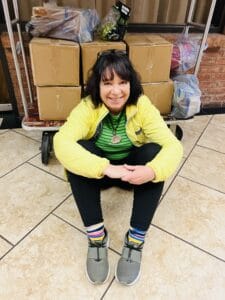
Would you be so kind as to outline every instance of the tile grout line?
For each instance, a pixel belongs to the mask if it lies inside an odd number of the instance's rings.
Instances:
[[[40,170],[41,171],[53,176],[54,177],[61,180],[62,181],[66,183],[67,183],[67,181],[60,177],[46,170],[45,170],[38,166],[34,164],[29,161],[26,162],[26,163]],[[33,159],[32,157],[31,159]]]
[[[13,132],[18,134],[31,140],[36,142],[41,143],[41,140],[36,139],[26,135],[20,132],[16,131],[16,129],[12,129]],[[19,129],[18,127],[17,129]]]
[[[162,196],[159,202],[159,205],[164,199],[164,198],[168,191],[171,186],[177,177],[179,176],[186,179],[191,181],[197,184],[199,184],[208,188],[212,189],[221,193],[224,193],[220,191],[208,186],[195,181],[181,175],[180,174],[183,167],[186,162],[197,145],[197,147],[199,147],[208,149],[218,153],[224,154],[225,156],[225,153],[203,146],[199,145],[198,143],[201,137],[207,128],[208,126],[211,122],[213,118],[213,114],[209,120],[201,133],[195,143],[188,155],[184,158],[184,162],[183,163],[179,169],[176,176],[173,179],[169,185],[165,192]]]
[[[164,198],[172,184],[179,175],[180,177],[179,173],[180,174],[183,167],[186,162],[190,156],[196,146],[198,146],[198,142],[205,131],[210,123],[213,117],[213,114],[210,119],[207,122],[205,126],[200,134],[198,138],[191,149],[189,153],[185,158],[184,156],[184,161],[178,171],[176,175],[171,182],[165,192],[162,196],[159,202],[159,205],[164,199]],[[182,126],[180,123],[180,127],[182,128]]]
[[[30,160],[34,158],[40,154],[40,152],[36,154],[30,158],[19,164],[15,167],[9,170],[9,171],[2,175],[0,175],[0,179],[7,175],[11,173],[20,167],[24,165]]]
[[[213,118],[213,114],[210,119],[208,121],[206,125],[203,129],[196,141],[188,156],[189,157],[191,153],[192,153],[194,148],[196,147],[194,146],[198,146],[198,143],[200,139],[203,135],[210,124]]]
[[[1,235],[0,235],[1,240],[2,239],[13,247],[15,245],[3,236]]]
[[[101,300],[103,300],[105,296],[111,287],[113,283],[115,280],[115,275],[114,275],[111,281],[106,289],[100,299]]]
[[[84,235],[86,235],[86,233],[81,229],[77,227],[68,221],[61,217],[55,213],[54,214],[54,210],[51,214],[63,222],[69,225],[75,229],[77,230]]]
[[[171,181],[169,185],[165,191],[162,195],[161,199],[159,201],[158,206],[163,200],[164,196],[165,196],[172,185],[177,177],[180,176],[177,174],[179,174],[186,161],[186,159],[184,159],[183,163],[181,165],[178,169],[178,171],[177,171],[175,176],[174,177]]]
[[[16,129],[11,129],[12,131],[13,132],[20,135],[21,136],[28,138],[28,139],[36,142],[40,144],[42,142],[40,140],[33,138],[20,132],[16,131]],[[18,127],[17,129],[19,129]]]
[[[162,231],[179,240],[201,251],[202,252],[203,252],[214,258],[216,258],[216,259],[225,263],[225,260],[207,251],[202,248],[199,247],[184,239],[164,229],[154,224],[152,224],[150,225]]]
[[[213,117],[213,114],[211,117],[207,122],[205,126],[199,135],[192,148],[191,149],[191,150],[188,155],[187,158],[189,158],[194,149],[198,144],[198,142],[206,130],[211,121]]]
[[[31,233],[42,223],[49,217],[52,213],[53,212],[67,200],[71,195],[71,193],[69,193],[58,205],[43,218],[29,231],[18,241],[16,242],[12,248],[7,251],[4,255],[0,257],[0,261],[8,254],[18,245]]]
[[[86,236],[86,232],[79,228],[74,225],[68,221],[58,215],[53,212],[52,211],[52,215],[53,215],[58,218],[63,222],[69,225],[80,232]],[[116,254],[121,255],[121,253],[120,253],[116,250],[112,248],[109,246],[108,248]]]
[[[205,132],[213,117],[213,114],[211,117],[207,122],[203,129],[199,135],[192,148],[191,149],[191,150],[187,156],[188,159],[190,155],[193,151],[193,150],[198,143],[198,142],[202,136],[204,132]]]
[[[204,184],[197,181],[191,179],[182,175],[177,175],[180,177],[194,183],[198,184],[207,188],[213,190],[222,194],[225,195],[225,192],[222,191],[217,189]]]
[[[214,152],[224,155],[225,155],[225,152],[222,152],[212,148],[198,144],[195,146],[202,148],[213,151]]]

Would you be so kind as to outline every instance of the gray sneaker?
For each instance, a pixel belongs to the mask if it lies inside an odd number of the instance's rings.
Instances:
[[[110,272],[109,268],[108,257],[108,247],[109,241],[107,231],[105,231],[105,236],[102,242],[99,242],[93,243],[89,238],[88,243],[88,250],[86,264],[86,273],[88,278],[91,283],[96,284],[101,284],[107,281]]]
[[[122,284],[128,285],[132,285],[136,283],[140,276],[140,270],[143,244],[142,242],[140,245],[135,245],[135,243],[128,242],[128,232],[126,235],[121,257],[118,262],[116,269],[115,276],[117,281]]]

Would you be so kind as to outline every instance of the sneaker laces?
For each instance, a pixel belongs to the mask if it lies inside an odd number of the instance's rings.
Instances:
[[[92,248],[96,248],[96,259],[93,260],[97,261],[98,261],[98,262],[102,260],[102,258],[100,256],[100,250],[101,248],[105,248],[106,247],[106,243],[105,245],[104,241],[100,242],[94,242],[89,239],[89,247]]]
[[[134,261],[132,259],[132,251],[134,250],[140,252],[142,251],[144,242],[141,243],[136,245],[133,243],[125,242],[125,247],[129,249],[128,256],[126,260],[129,262],[130,262]]]

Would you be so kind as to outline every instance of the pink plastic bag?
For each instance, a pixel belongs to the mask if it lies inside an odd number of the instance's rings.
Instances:
[[[196,39],[187,34],[183,33],[182,34],[176,41],[173,46],[171,65],[171,71],[175,74],[182,74],[191,69],[195,66],[199,51],[200,48],[199,39]]]

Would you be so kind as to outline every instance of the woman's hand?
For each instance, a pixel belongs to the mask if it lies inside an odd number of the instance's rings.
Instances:
[[[129,172],[123,176],[121,178],[122,181],[126,181],[132,184],[139,185],[146,183],[153,180],[155,177],[155,172],[150,167],[142,165],[132,166],[134,165],[124,165],[124,169],[125,167]]]
[[[111,164],[104,170],[103,174],[111,178],[122,178],[122,177],[127,175],[132,172],[133,171],[131,171],[123,165],[111,165]]]

